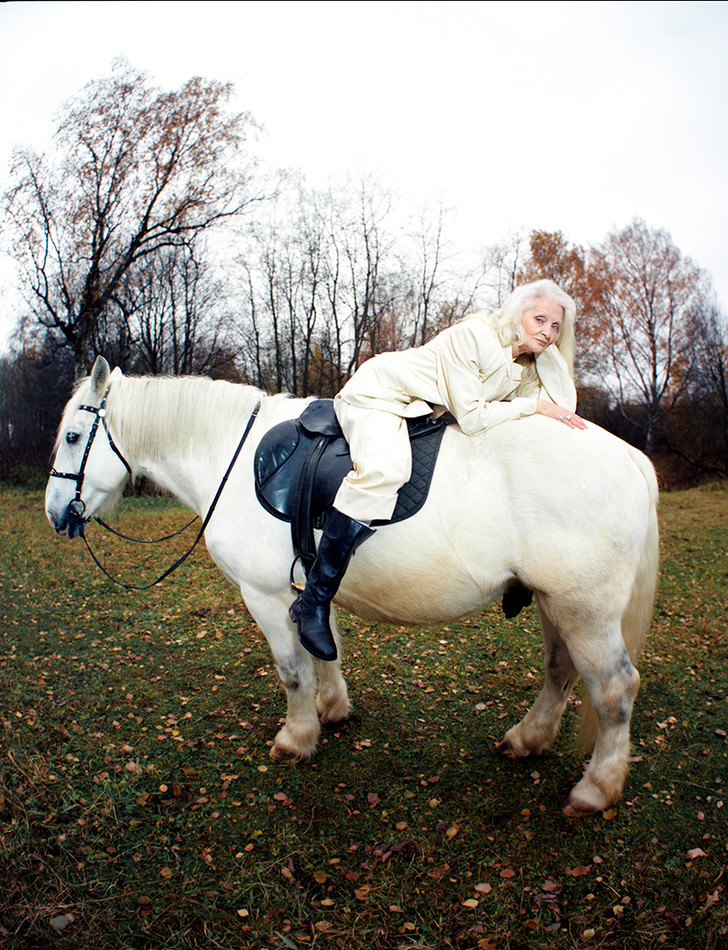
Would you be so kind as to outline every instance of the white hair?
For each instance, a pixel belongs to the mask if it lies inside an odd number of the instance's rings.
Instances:
[[[494,326],[501,342],[505,346],[524,343],[525,335],[522,325],[523,313],[538,299],[547,299],[553,301],[562,308],[564,316],[562,325],[555,344],[566,362],[573,377],[574,341],[574,326],[576,311],[576,305],[572,298],[553,281],[547,278],[522,285],[515,289],[498,309],[492,313],[488,319]]]

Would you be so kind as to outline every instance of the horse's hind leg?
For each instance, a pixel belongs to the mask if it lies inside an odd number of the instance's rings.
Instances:
[[[575,816],[597,813],[620,798],[627,777],[630,746],[629,728],[632,708],[640,683],[640,676],[630,660],[622,638],[618,622],[609,634],[598,639],[581,639],[579,645],[571,644],[571,653],[587,689],[598,720],[596,739],[592,755],[582,779],[574,788],[563,808],[566,815]]]
[[[541,618],[544,643],[544,655],[545,675],[543,687],[536,701],[521,721],[509,730],[497,748],[500,753],[511,758],[521,758],[533,753],[538,754],[549,748],[555,739],[564,710],[578,676],[567,647],[551,621],[541,612]]]

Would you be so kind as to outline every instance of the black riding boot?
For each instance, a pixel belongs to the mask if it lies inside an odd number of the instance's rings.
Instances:
[[[299,640],[306,650],[319,659],[329,661],[337,659],[337,648],[329,625],[330,605],[340,585],[355,547],[374,532],[366,526],[333,508],[320,541],[316,558],[309,573],[306,586],[289,610],[290,617],[297,624]]]

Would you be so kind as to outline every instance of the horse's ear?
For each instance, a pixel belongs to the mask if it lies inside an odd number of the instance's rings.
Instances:
[[[110,368],[108,363],[103,356],[98,356],[91,371],[90,382],[91,391],[95,396],[100,403],[106,388],[110,373]]]
[[[120,367],[115,367],[111,372],[110,376],[108,381],[109,383],[122,378],[122,371]]]

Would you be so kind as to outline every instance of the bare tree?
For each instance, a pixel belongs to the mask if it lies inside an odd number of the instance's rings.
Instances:
[[[406,227],[404,214],[399,220],[390,194],[376,180],[366,179],[354,189],[348,184],[323,190],[308,189],[302,181],[292,181],[288,191],[280,196],[265,219],[259,218],[249,229],[247,247],[239,262],[245,277],[240,346],[249,377],[265,387],[305,394],[333,395],[362,361],[379,352],[419,344],[467,310],[473,294],[458,292],[467,281],[457,280],[450,262],[446,260],[442,211],[432,218],[422,214],[415,233]]]
[[[605,385],[614,396],[623,414],[644,431],[644,449],[649,454],[653,452],[660,423],[683,393],[693,361],[687,317],[700,298],[703,283],[701,271],[675,247],[669,232],[650,228],[641,219],[635,219],[628,227],[608,235],[604,243],[591,253],[589,267],[594,279],[594,319],[601,323],[593,344],[594,368],[598,370]]]
[[[119,62],[110,77],[90,83],[63,107],[55,137],[56,151],[48,156],[21,149],[15,153],[12,170],[13,182],[6,194],[6,206],[12,225],[14,245],[23,258],[26,290],[38,325],[50,332],[59,344],[72,349],[78,373],[88,368],[101,319],[124,278],[145,259],[165,248],[184,246],[196,236],[242,212],[251,203],[251,165],[241,160],[244,142],[253,122],[247,114],[230,114],[225,110],[232,86],[194,77],[176,91],[164,91],[151,86],[146,76]]]
[[[489,309],[493,309],[501,304],[504,300],[515,288],[519,281],[519,272],[524,264],[528,249],[523,230],[511,231],[503,240],[491,245],[485,249],[483,256],[482,278],[479,282],[479,293],[485,298],[484,303]]]
[[[728,428],[728,319],[725,312],[710,293],[706,292],[702,300],[699,300],[688,315],[689,335],[694,354],[693,377],[698,394],[713,400],[720,409],[725,418],[725,423]]]
[[[703,298],[698,300],[687,316],[689,340],[694,354],[688,388],[689,392],[688,418],[678,435],[685,435],[684,439],[672,438],[670,447],[691,464],[704,472],[728,474],[728,318],[707,286]]]
[[[107,349],[118,337],[125,342],[132,368],[139,372],[180,374],[205,373],[213,375],[229,362],[229,354],[232,344],[230,329],[231,323],[221,282],[214,276],[212,267],[192,244],[166,247],[147,257],[128,273],[111,300],[118,313],[116,318],[117,336],[107,330],[106,341]]]

